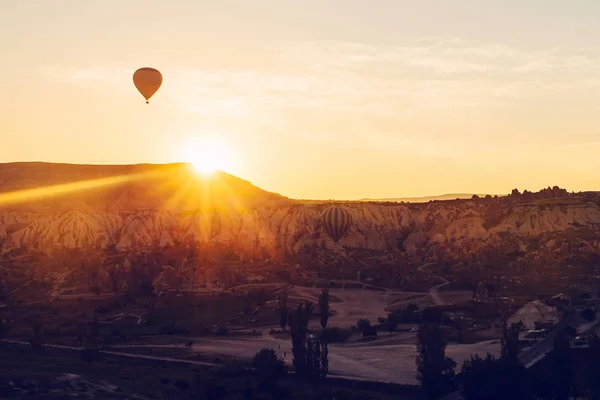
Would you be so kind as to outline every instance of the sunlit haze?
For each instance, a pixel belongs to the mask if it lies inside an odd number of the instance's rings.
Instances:
[[[217,170],[230,171],[236,170],[235,159],[232,153],[232,147],[213,137],[204,137],[201,139],[193,138],[184,143],[181,160],[192,164],[196,171],[205,175],[209,175],[213,173]]]
[[[553,184],[574,191],[598,189],[600,165],[600,37],[597,32],[600,1],[496,0],[415,1],[401,0],[307,0],[300,2],[277,0],[166,1],[150,0],[1,0],[0,5],[0,50],[2,57],[0,104],[0,162],[39,161],[99,164],[190,162],[204,175],[219,168],[261,187],[293,198],[340,199],[436,195],[446,193],[507,193],[514,188],[536,190]],[[155,67],[163,74],[163,85],[148,105],[132,84],[132,74],[139,67]]]

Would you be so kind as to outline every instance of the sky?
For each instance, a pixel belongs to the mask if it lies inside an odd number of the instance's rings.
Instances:
[[[596,0],[300,0],[102,0],[1,0],[0,5],[0,136],[0,162],[39,161],[99,164],[164,163],[192,160],[200,142],[218,142],[225,149],[223,169],[264,189],[294,198],[345,199],[422,196],[450,193],[509,193],[513,188],[535,190],[556,185],[572,191],[600,190],[600,3]],[[132,84],[132,73],[139,67],[159,68],[164,82],[148,106]]]

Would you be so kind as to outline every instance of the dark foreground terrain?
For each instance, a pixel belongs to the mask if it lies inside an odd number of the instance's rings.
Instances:
[[[213,368],[147,360],[132,359],[126,360],[105,355],[89,364],[83,360],[78,352],[53,349],[45,349],[45,355],[36,354],[27,346],[3,343],[0,347],[0,398],[55,399],[85,398],[91,399],[301,399],[423,399],[420,389],[408,386],[378,384],[332,379],[318,385],[300,382],[290,376],[283,376],[278,383],[262,389],[252,372],[239,364]]]

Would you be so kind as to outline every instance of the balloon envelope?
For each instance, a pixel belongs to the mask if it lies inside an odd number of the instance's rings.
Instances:
[[[341,238],[347,234],[352,224],[352,217],[349,211],[345,208],[338,206],[331,206],[323,212],[321,217],[324,228],[329,237],[337,243]]]
[[[162,77],[161,73],[157,70],[153,68],[145,67],[137,70],[133,75],[133,80],[134,84],[137,89],[145,98],[147,103],[150,98],[155,94],[160,87],[162,83]]]

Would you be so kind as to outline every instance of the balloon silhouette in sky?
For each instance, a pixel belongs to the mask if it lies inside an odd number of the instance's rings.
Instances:
[[[349,211],[345,208],[335,205],[325,210],[321,216],[324,228],[329,237],[336,243],[347,234],[352,224],[352,217]]]
[[[145,67],[137,70],[133,75],[133,81],[135,86],[139,92],[143,95],[146,100],[146,104],[149,104],[149,99],[157,92],[160,87],[162,83],[162,76],[160,72],[153,68]]]

